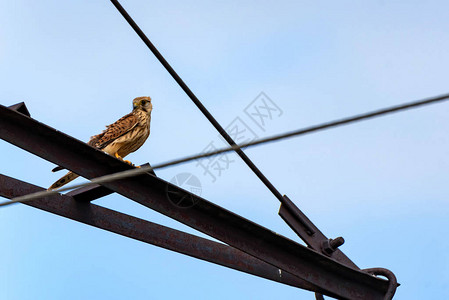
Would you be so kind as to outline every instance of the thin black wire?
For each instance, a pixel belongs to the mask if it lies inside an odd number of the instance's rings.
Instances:
[[[241,144],[238,146],[233,146],[197,155],[188,156],[183,158],[160,164],[154,167],[154,169],[158,168],[162,168],[187,162],[198,159],[206,158],[212,156],[232,151],[236,148],[245,148],[276,141],[296,136],[304,135],[306,134],[344,125],[393,113],[439,102],[449,100],[449,94],[445,94],[439,96],[416,101],[373,111],[345,118],[324,123],[288,132],[261,139],[247,143]]]
[[[152,167],[148,166],[125,171],[99,177],[93,179],[89,182],[70,186],[56,190],[33,193],[24,196],[13,198],[12,200],[0,203],[0,207],[20,202],[24,202],[47,196],[76,188],[109,182],[146,173],[156,169],[161,169],[167,167],[176,165],[194,160],[201,159],[228,152],[233,151],[237,148],[250,147],[276,141],[320,131],[353,123],[393,113],[449,100],[449,94],[445,94],[439,96],[416,101],[373,111],[333,121],[324,123],[285,133],[272,136],[255,141],[218,150],[211,152],[189,156],[156,165]]]
[[[122,15],[151,51],[165,68],[193,102],[200,110],[229,144],[250,168],[275,196],[281,203],[285,202],[283,196],[249,158],[234,141],[206,108],[175,71],[139,27],[126,11],[117,0],[111,0],[112,3]]]

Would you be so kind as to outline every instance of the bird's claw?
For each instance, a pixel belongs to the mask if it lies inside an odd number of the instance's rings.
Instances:
[[[137,168],[141,168],[141,167],[137,165],[138,166],[135,165],[131,162],[127,160],[124,160],[124,162],[125,162],[132,166]]]
[[[127,160],[125,160],[119,155],[117,154],[119,153],[115,153],[114,156],[119,159],[125,162],[134,167],[140,168],[140,166],[136,166],[131,162]]]

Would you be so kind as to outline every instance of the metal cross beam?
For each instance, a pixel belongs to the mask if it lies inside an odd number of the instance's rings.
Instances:
[[[187,192],[150,174],[145,174],[104,184],[105,187],[213,237],[233,247],[302,279],[323,290],[322,294],[347,299],[383,299],[388,287],[387,281],[344,265],[328,257],[284,237],[195,195]],[[88,179],[131,169],[129,165],[90,146],[13,110],[0,105],[0,138],[47,160],[70,170]],[[167,197],[167,188],[194,200],[195,205],[187,209],[174,205]]]
[[[83,223],[163,248],[182,253],[197,258],[244,272],[281,283],[313,291],[321,291],[317,287],[286,272],[282,272],[277,268],[232,247],[190,234],[160,225],[97,205],[75,200],[73,197],[61,194],[48,196],[44,198],[31,201],[23,204]],[[28,194],[45,190],[46,189],[0,174],[0,196],[10,199]]]

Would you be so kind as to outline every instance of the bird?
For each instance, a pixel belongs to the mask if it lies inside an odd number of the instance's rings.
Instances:
[[[87,144],[93,147],[101,150],[110,155],[122,160],[130,165],[134,166],[131,162],[123,159],[127,155],[139,149],[145,142],[149,136],[150,130],[151,113],[153,108],[152,102],[150,96],[144,96],[133,99],[133,107],[132,112],[124,116],[110,125],[106,126],[106,129],[101,133],[91,137]],[[80,176],[70,171],[59,179],[47,189],[52,190],[57,189]],[[51,170],[55,172],[65,168],[59,166]]]

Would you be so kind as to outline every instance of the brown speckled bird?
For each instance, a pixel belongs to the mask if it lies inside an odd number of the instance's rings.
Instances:
[[[133,108],[132,112],[126,115],[107,127],[102,133],[94,136],[89,140],[88,145],[99,149],[115,157],[123,160],[124,157],[140,148],[144,144],[150,133],[150,125],[152,108],[151,97],[138,97],[133,100]],[[49,190],[57,189],[77,178],[78,175],[70,171],[49,187]],[[62,167],[56,167],[53,172],[63,169]],[[130,161],[124,161],[132,165]]]

